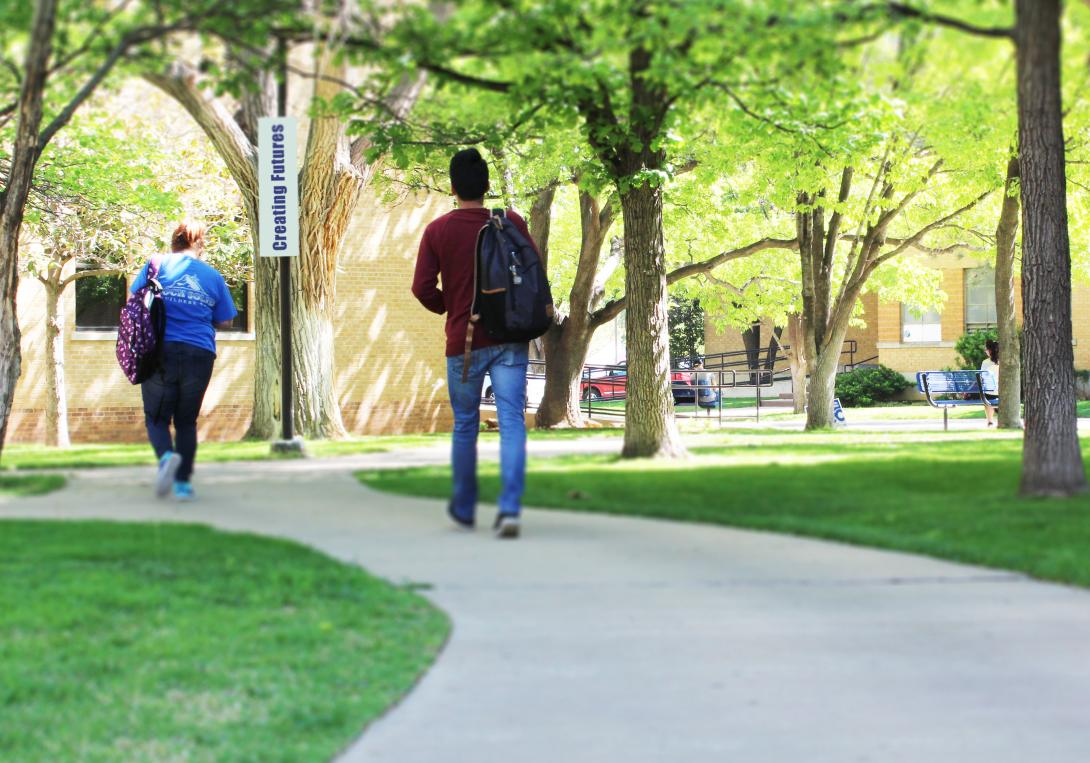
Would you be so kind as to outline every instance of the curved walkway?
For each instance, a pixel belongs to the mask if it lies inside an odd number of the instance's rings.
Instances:
[[[1020,763],[1082,763],[1090,758],[1090,592],[1030,581],[1023,576],[830,543],[730,529],[558,512],[528,511],[526,536],[518,542],[497,542],[482,530],[470,536],[447,527],[441,502],[388,496],[363,489],[351,476],[351,468],[443,460],[446,450],[435,448],[338,460],[200,466],[201,501],[184,507],[147,498],[151,477],[144,468],[79,473],[60,494],[0,504],[0,517],[98,517],[199,522],[297,539],[398,582],[430,584],[425,593],[452,616],[455,628],[447,650],[407,700],[370,728],[342,757],[343,763],[578,763],[833,762]],[[609,443],[533,443],[534,449],[613,448]]]

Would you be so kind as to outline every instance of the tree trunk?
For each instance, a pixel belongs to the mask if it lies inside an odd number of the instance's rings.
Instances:
[[[807,397],[807,415],[805,429],[808,431],[826,429],[833,426],[833,403],[836,379],[842,347],[847,327],[848,326],[834,326],[830,328],[826,344],[822,347],[811,369]]]
[[[339,118],[324,112],[311,120],[300,176],[300,256],[291,263],[294,420],[296,432],[311,440],[345,435],[334,375],[334,311],[336,258],[365,178],[352,163],[352,151]],[[237,121],[214,97],[200,89],[197,72],[178,61],[165,73],[145,75],[147,79],[180,102],[206,132],[241,191],[255,248],[258,252],[256,146],[250,139],[258,119],[270,105],[268,83],[245,99]],[[279,437],[281,414],[279,265],[276,258],[255,258],[255,350],[253,416],[248,436],[264,439]],[[328,52],[320,52],[314,87],[316,97],[329,100],[340,92],[345,65],[336,62]]]
[[[592,313],[601,297],[605,282],[619,259],[612,256],[600,273],[601,251],[616,213],[611,198],[602,206],[594,195],[582,190],[580,194],[581,228],[580,252],[575,276],[568,300],[569,315],[545,335],[546,374],[543,398],[536,417],[536,427],[543,428],[563,426],[578,428],[585,424],[579,404],[580,398],[582,371],[594,332],[602,323]],[[531,220],[538,220],[536,227],[531,229],[536,241],[541,230],[547,245],[549,227],[545,224],[539,196],[534,205]],[[548,192],[550,205],[554,193]]]
[[[742,332],[742,338],[746,356],[749,384],[756,384],[759,375],[757,372],[760,366],[761,338],[761,323],[755,322]]]
[[[551,185],[535,195],[531,207],[529,218],[529,228],[531,235],[539,250],[544,271],[548,274],[549,256],[549,243],[551,228],[551,212],[557,189],[555,185]]]
[[[50,280],[43,281],[46,294],[46,350],[47,356],[46,393],[46,445],[65,448],[70,446],[67,411],[67,399],[64,367],[65,363],[63,333],[63,313],[60,306],[61,290],[59,284],[51,279],[60,273],[53,273]]]
[[[5,442],[16,385],[21,372],[20,333],[17,317],[16,297],[18,288],[19,241],[25,206],[38,156],[38,142],[56,12],[57,0],[38,0],[35,8],[18,103],[15,139],[11,151],[7,186],[0,200],[0,456]]]
[[[1000,358],[998,428],[1022,429],[1021,404],[1021,350],[1016,317],[1014,270],[1015,246],[1020,208],[1018,192],[1019,163],[1017,157],[1011,157],[1008,162],[1005,190],[1001,213],[996,232],[997,248],[995,280],[995,292],[997,311],[998,336],[1001,351]]]
[[[279,278],[277,259],[256,256],[254,266],[254,303],[255,339],[253,407],[251,424],[246,436],[251,438],[270,440],[280,437],[280,408],[281,404]],[[250,222],[255,251],[258,251],[258,227],[256,219]]]
[[[627,359],[628,367],[625,439],[622,455],[626,457],[682,457],[686,452],[676,425],[670,375],[668,310],[663,231],[662,190],[645,182],[626,191],[620,196],[625,230],[625,263]]]
[[[815,358],[809,365],[810,375],[808,389],[806,431],[833,427],[833,401],[835,393],[835,385],[845,338],[850,322],[852,309],[858,298],[865,277],[858,284],[845,290],[834,309],[830,312],[831,319],[826,331],[824,341],[820,344]]]
[[[765,361],[763,367],[766,370],[772,371],[775,367],[775,362],[779,353],[780,341],[782,337],[783,328],[778,326],[773,328],[772,335],[767,346]]]
[[[801,315],[789,315],[787,328],[788,336],[786,353],[788,358],[792,382],[793,404],[793,413],[800,414],[806,411],[807,404],[807,378],[808,372],[804,348],[805,342]]]
[[[568,427],[579,428],[585,425],[580,406],[581,378],[593,328],[588,328],[585,318],[581,321],[570,317],[561,324],[553,327],[544,337],[546,357],[544,394],[536,415],[536,428]]]
[[[1028,496],[1068,496],[1086,491],[1087,483],[1077,433],[1071,313],[1071,272],[1066,207],[1065,151],[1063,135],[1060,72],[1060,0],[1016,0],[1016,14],[1019,132],[1023,237],[1023,270],[1026,374],[1033,382],[1028,386],[1025,406],[1026,422],[1021,493]]]

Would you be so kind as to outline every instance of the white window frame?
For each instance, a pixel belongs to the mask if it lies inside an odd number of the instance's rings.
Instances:
[[[995,283],[995,271],[993,267],[987,265],[974,268],[968,268],[964,270],[964,322],[966,331],[986,330],[997,326],[997,318],[994,287]],[[971,283],[974,278],[974,274],[984,274],[990,272],[991,278],[990,299],[975,302],[970,299],[971,290],[975,287]],[[973,307],[984,307],[984,314],[970,314]],[[982,317],[985,320],[977,320]]]
[[[902,303],[901,316],[901,334],[902,342],[906,344],[927,343],[936,343],[942,341],[941,320],[941,312],[935,309],[921,309],[907,303]]]

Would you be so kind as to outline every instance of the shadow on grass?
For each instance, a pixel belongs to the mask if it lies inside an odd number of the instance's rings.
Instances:
[[[1018,499],[1021,442],[1016,439],[989,441],[795,443],[773,447],[757,445],[699,448],[693,458],[683,462],[621,461],[613,457],[570,457],[537,461],[530,464],[525,502],[529,506],[660,518],[785,532],[911,552],[1023,572],[1040,578],[1090,586],[1090,496],[1051,501]],[[449,494],[449,468],[430,468],[360,473],[361,482],[379,490],[443,498]],[[495,463],[481,465],[481,499],[495,501],[499,482]]]

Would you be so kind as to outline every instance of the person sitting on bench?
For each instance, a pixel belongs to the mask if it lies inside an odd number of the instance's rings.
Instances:
[[[1000,371],[999,360],[999,346],[996,340],[988,339],[985,343],[986,355],[980,367],[980,371],[988,373],[994,386],[994,394],[998,396]],[[987,393],[982,393],[987,424],[989,428],[996,425],[996,407],[990,404]],[[990,386],[986,379],[982,377],[982,386],[986,391]]]

